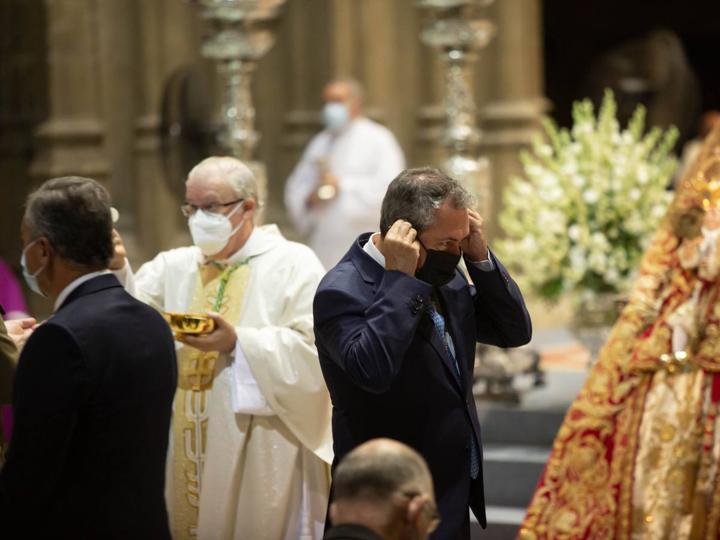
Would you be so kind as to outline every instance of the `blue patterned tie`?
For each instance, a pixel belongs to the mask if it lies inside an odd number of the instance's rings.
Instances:
[[[446,333],[445,326],[445,321],[442,315],[433,307],[429,306],[428,312],[438,333],[441,337],[445,345],[449,357],[453,360],[456,372],[460,377],[460,371],[458,362],[455,353],[454,345],[450,336]],[[477,479],[480,469],[479,449],[473,433],[471,433],[470,450],[470,475],[472,479]]]

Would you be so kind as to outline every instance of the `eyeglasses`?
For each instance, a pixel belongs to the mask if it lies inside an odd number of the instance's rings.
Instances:
[[[199,209],[206,213],[224,215],[223,209],[237,204],[245,200],[241,198],[227,203],[215,203],[204,206],[199,206],[188,203],[186,203],[180,206],[182,213],[185,217],[189,217],[195,214]]]

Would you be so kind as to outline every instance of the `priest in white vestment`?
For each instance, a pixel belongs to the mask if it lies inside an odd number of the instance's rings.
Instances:
[[[193,538],[227,540],[308,540],[321,538],[327,506],[332,448],[330,429],[331,406],[320,369],[313,336],[312,299],[324,269],[309,247],[285,240],[275,225],[255,226],[252,220],[258,205],[255,181],[249,169],[235,158],[215,157],[204,160],[190,172],[186,186],[185,212],[195,245],[163,252],[141,267],[135,276],[128,270],[126,284],[138,297],[162,311],[187,312],[211,312],[217,328],[207,335],[181,337],[178,345],[179,385],[174,408],[171,452],[169,456],[166,493],[173,537],[177,540]]]
[[[285,203],[290,218],[299,232],[309,237],[309,245],[317,254],[326,269],[333,267],[342,257],[359,234],[378,229],[377,217],[380,213],[381,202],[389,183],[405,166],[404,155],[393,134],[385,127],[362,115],[362,89],[356,81],[340,79],[330,83],[325,87],[323,117],[325,129],[311,140],[300,161],[286,182]]]

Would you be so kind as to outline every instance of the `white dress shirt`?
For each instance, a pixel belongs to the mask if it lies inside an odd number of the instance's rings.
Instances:
[[[62,305],[72,292],[84,283],[92,279],[101,275],[111,273],[109,270],[104,270],[100,271],[92,272],[83,275],[70,282],[61,292],[56,299],[54,305],[54,311],[57,311]]]

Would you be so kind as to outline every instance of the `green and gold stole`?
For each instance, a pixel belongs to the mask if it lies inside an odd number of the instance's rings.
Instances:
[[[196,538],[199,512],[199,499],[202,487],[203,470],[206,454],[208,392],[212,387],[219,352],[203,352],[186,345],[178,352],[178,387],[174,402],[172,439],[173,449],[173,464],[172,525],[173,535],[176,540]],[[246,288],[250,275],[249,258],[238,263],[224,267],[212,263],[201,266],[200,275],[188,312],[206,312],[210,310],[220,313],[230,324],[236,324],[240,316]]]

